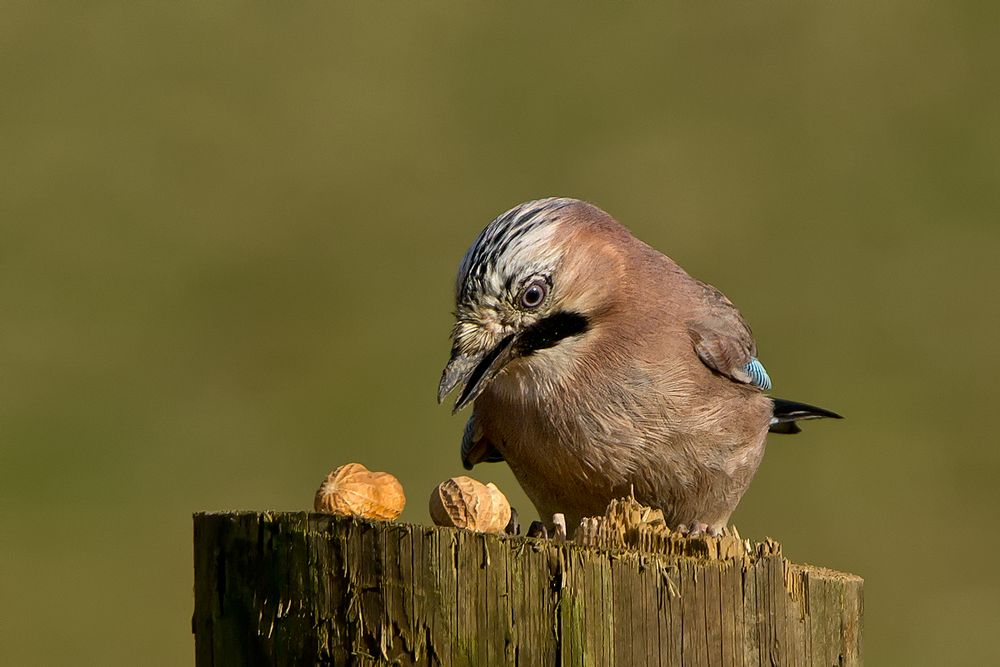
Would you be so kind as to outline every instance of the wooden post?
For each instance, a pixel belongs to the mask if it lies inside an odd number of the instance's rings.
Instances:
[[[862,579],[853,575],[786,562],[774,541],[752,546],[736,537],[651,539],[622,530],[618,537],[658,553],[587,546],[551,540],[479,534],[452,529],[348,519],[323,514],[234,512],[194,515],[195,605],[193,624],[198,665],[424,664],[429,665],[755,665],[849,666],[862,664]]]

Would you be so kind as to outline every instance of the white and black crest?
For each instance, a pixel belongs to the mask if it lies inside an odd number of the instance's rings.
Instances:
[[[456,298],[459,305],[487,295],[496,295],[511,288],[513,282],[526,274],[550,272],[558,258],[549,242],[561,210],[581,202],[570,198],[547,198],[524,203],[497,217],[480,234],[464,256],[459,269],[456,287]]]

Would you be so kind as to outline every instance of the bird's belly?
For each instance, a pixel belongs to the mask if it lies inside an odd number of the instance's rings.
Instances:
[[[658,386],[636,374],[608,381],[610,387],[585,393],[572,391],[579,381],[541,382],[538,377],[551,377],[551,369],[542,368],[534,375],[522,371],[501,376],[477,401],[477,414],[494,445],[499,449],[544,522],[550,522],[554,513],[564,513],[571,533],[583,517],[603,515],[610,501],[633,493],[639,502],[662,509],[669,525],[698,522],[719,527],[725,524],[741,498],[761,461],[770,415],[770,400],[763,396],[733,392],[704,399],[689,398],[682,403],[651,399]]]
[[[564,513],[570,533],[584,517],[602,515],[611,500],[632,494],[644,504],[662,509],[669,525],[700,523],[721,527],[728,519],[746,490],[763,456],[765,431],[751,440],[722,442],[716,438],[701,440],[694,437],[682,437],[650,447],[632,442],[581,440],[552,434],[551,425],[532,424],[530,420],[520,420],[515,437],[508,437],[500,443],[503,455],[543,521],[550,522],[553,514]]]
[[[630,495],[630,486],[626,478],[613,470],[599,470],[572,457],[563,458],[557,450],[551,450],[552,457],[531,456],[522,457],[515,453],[504,454],[513,473],[545,523],[550,523],[555,512],[565,514],[568,528],[571,532],[583,517],[602,515],[611,499]]]

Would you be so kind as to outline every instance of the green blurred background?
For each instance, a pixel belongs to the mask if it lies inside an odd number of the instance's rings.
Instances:
[[[751,322],[778,394],[841,410],[849,420],[811,425],[796,439],[776,438],[734,520],[747,536],[779,538],[790,558],[855,572],[866,577],[866,654],[870,665],[999,665],[1000,577],[997,570],[1000,455],[995,429],[1000,231],[1000,14],[988,3],[509,4],[493,3],[14,3],[4,2],[0,32],[0,642],[5,664],[186,664],[192,662],[191,512],[232,508],[305,510],[325,472],[348,460],[395,472],[409,493],[408,521],[428,522],[425,500],[435,482],[462,472],[457,449],[464,420],[433,400],[447,351],[454,272],[465,247],[492,217],[523,200],[555,194],[590,199],[732,298]],[[497,481],[530,521],[533,512],[505,466],[477,467],[477,478]]]

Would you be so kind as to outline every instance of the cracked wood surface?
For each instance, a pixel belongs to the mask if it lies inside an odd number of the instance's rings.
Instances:
[[[356,520],[324,514],[235,512],[194,515],[195,609],[193,620],[197,665],[279,665],[626,665],[755,666],[774,665],[833,666],[862,664],[862,579],[853,575],[786,562],[776,541],[753,545],[735,536],[686,538],[637,528],[592,530],[585,545],[530,538],[479,534],[447,528]]]

